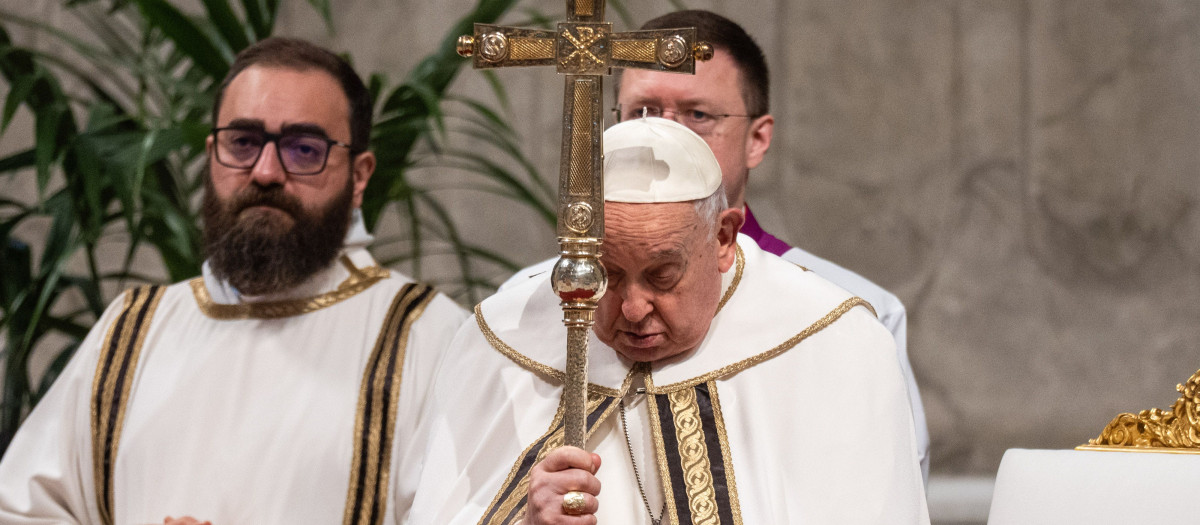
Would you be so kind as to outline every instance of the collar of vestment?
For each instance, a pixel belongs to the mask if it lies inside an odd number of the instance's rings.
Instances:
[[[733,375],[791,349],[810,336],[820,331],[856,305],[871,309],[869,304],[810,272],[761,250],[751,237],[738,235],[739,263],[727,273],[725,295],[704,339],[696,349],[649,365],[655,391],[666,392]],[[566,330],[559,301],[551,289],[548,275],[541,275],[490,297],[476,307],[476,320],[485,337],[494,348],[527,369],[561,382],[566,360]],[[595,392],[610,395],[620,392],[635,363],[624,358],[599,340],[593,331],[589,336],[588,364],[590,388]],[[730,280],[729,272],[741,272],[740,276]]]
[[[206,263],[203,276],[193,279],[190,283],[197,305],[204,314],[216,319],[268,319],[289,317],[307,313],[331,306],[356,295],[389,276],[389,272],[378,265],[364,248],[357,246],[346,247],[334,262],[299,285],[283,292],[262,296],[249,296],[237,294],[229,285],[214,276]]]

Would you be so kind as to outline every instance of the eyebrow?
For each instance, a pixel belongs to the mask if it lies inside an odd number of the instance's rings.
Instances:
[[[652,249],[649,253],[649,259],[653,261],[676,260],[685,259],[686,251],[681,247],[676,246],[662,249]]]
[[[280,133],[287,134],[303,134],[316,135],[328,138],[328,134],[323,127],[312,123],[291,123],[282,125]],[[265,126],[263,121],[259,119],[238,118],[229,122],[225,127],[233,128],[246,129],[265,130]]]
[[[293,123],[291,124],[284,124],[281,129],[281,133],[291,133],[317,135],[328,138],[329,136],[325,129],[318,125],[310,123]]]
[[[228,128],[251,129],[257,129],[261,130],[265,129],[263,121],[258,119],[237,118],[232,120],[224,126]]]
[[[663,106],[663,97],[656,96],[652,97],[642,97],[633,99],[628,105],[640,107],[643,106]],[[699,105],[712,105],[711,101],[693,97],[685,97],[674,100],[676,107],[693,107]]]

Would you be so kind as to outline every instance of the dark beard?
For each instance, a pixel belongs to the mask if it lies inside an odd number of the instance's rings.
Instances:
[[[353,193],[353,178],[349,181],[345,190],[318,212],[307,212],[296,197],[285,193],[280,185],[264,188],[252,183],[225,202],[216,196],[210,177],[205,173],[206,189],[203,199],[204,237],[208,261],[215,276],[224,279],[242,294],[261,295],[282,292],[297,286],[330,264],[340,252],[349,226]],[[273,207],[290,215],[290,220],[272,212],[255,211],[249,216],[241,216],[244,209],[261,205]]]

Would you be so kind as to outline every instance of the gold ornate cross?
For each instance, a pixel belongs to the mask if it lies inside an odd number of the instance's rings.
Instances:
[[[696,41],[695,28],[638,31],[613,33],[612,24],[604,21],[605,0],[566,0],[567,22],[560,22],[554,32],[475,23],[473,36],[459,37],[458,54],[473,58],[474,68],[555,65],[558,73],[565,75],[557,232],[561,255],[552,274],[551,282],[562,303],[564,322],[568,329],[566,378],[562,398],[566,444],[583,448],[586,440],[587,364],[587,334],[594,322],[594,311],[607,286],[607,277],[599,261],[603,232],[603,148],[602,79],[615,67],[686,73],[694,73],[694,61],[712,58],[712,46]]]

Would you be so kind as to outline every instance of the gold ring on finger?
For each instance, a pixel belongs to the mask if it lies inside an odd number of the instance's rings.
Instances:
[[[562,509],[565,514],[572,515],[582,515],[586,504],[585,493],[578,491],[570,491],[563,495]]]

